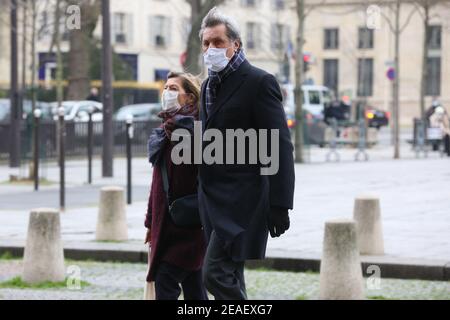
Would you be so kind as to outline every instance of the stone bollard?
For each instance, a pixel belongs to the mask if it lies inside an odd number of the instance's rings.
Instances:
[[[124,192],[124,188],[111,186],[112,187],[105,187],[101,189],[99,211],[96,232],[96,241],[124,241],[128,240],[128,231],[126,218]]]
[[[354,206],[354,219],[357,225],[357,232],[360,254],[365,255],[384,255],[384,245],[380,209],[380,202],[377,197],[369,196],[361,196],[356,198]]]
[[[320,299],[341,300],[353,300],[364,299],[364,288],[362,270],[359,255],[356,232],[356,223],[352,220],[342,219],[325,222],[325,229],[322,258],[320,268]]]
[[[35,209],[30,213],[26,246],[24,250],[24,258],[23,281],[30,284],[46,282],[60,282],[65,280],[65,272],[63,247],[61,239],[60,220],[59,212],[55,209]]]

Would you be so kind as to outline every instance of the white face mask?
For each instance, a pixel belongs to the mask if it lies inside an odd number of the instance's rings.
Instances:
[[[163,92],[162,99],[162,108],[164,111],[175,108],[176,109],[181,108],[181,106],[178,100],[179,95],[178,91],[170,90],[165,89]]]
[[[228,48],[210,48],[203,54],[204,58],[204,62],[207,67],[211,70],[215,72],[219,72],[221,71],[226,67],[230,60],[226,55]]]

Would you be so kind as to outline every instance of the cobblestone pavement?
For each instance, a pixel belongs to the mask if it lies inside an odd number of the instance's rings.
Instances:
[[[66,267],[73,266],[79,267],[81,272],[81,280],[86,281],[91,285],[80,290],[58,289],[0,289],[0,299],[10,300],[21,299],[94,300],[114,299],[137,300],[142,299],[146,268],[146,264],[110,263],[66,261]],[[317,299],[319,287],[319,275],[315,273],[302,273],[280,272],[261,270],[246,270],[246,277],[249,299],[272,299],[276,300]],[[371,299],[439,299],[450,300],[450,282],[441,282],[406,280],[381,279],[379,288],[372,288],[366,289],[366,296]],[[0,283],[20,275],[22,266],[21,260],[0,260]]]

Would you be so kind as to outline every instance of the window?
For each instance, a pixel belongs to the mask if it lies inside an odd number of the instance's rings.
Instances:
[[[338,87],[339,65],[339,61],[336,59],[325,59],[324,62],[324,76],[323,81],[324,85],[336,93],[336,97],[338,93]]]
[[[441,78],[441,57],[428,57],[427,60],[427,68],[426,91],[426,95],[431,96],[440,96]]]
[[[290,40],[290,30],[289,26],[281,24],[272,24],[271,31],[271,49],[278,50],[282,50],[286,48]]]
[[[241,0],[241,5],[245,7],[255,7],[256,5],[256,1],[258,0]]]
[[[155,81],[164,81],[164,83],[167,79],[168,73],[169,75],[170,70],[166,69],[155,69],[154,77]]]
[[[312,105],[316,105],[321,103],[320,100],[320,92],[315,90],[316,91],[309,91],[309,104]]]
[[[246,47],[249,49],[259,49],[261,46],[261,41],[260,37],[261,33],[261,28],[260,24],[255,23],[251,22],[248,22],[246,26],[246,41],[247,39]]]
[[[441,49],[441,41],[442,27],[440,26],[428,26],[427,33],[427,41],[428,49]]]
[[[113,17],[113,39],[114,43],[119,44],[131,44],[132,28],[132,17],[130,14],[122,13],[115,13]]]
[[[151,36],[151,44],[156,47],[166,47],[170,45],[171,27],[171,19],[167,17],[163,16],[152,16],[150,20]]]
[[[336,29],[325,29],[324,32],[324,49],[338,49],[339,47],[339,30],[335,28]]]
[[[358,48],[361,49],[370,49],[374,48],[374,33],[373,29],[369,29],[365,27],[361,27],[363,28],[359,28],[358,35]]]
[[[285,9],[286,0],[272,0],[272,5],[273,9],[277,10],[281,10]]]
[[[358,81],[357,96],[361,97],[373,96],[373,59],[369,58],[359,58],[358,61]]]

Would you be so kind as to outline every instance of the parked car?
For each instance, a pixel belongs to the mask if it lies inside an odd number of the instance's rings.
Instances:
[[[366,107],[365,114],[365,116],[368,121],[368,126],[374,128],[380,129],[383,126],[388,126],[389,123],[390,113],[385,111],[379,110],[369,106],[370,107]]]
[[[134,123],[134,142],[140,144],[147,143],[149,136],[152,127],[159,125],[161,120],[158,116],[159,112],[161,112],[162,108],[160,103],[150,103],[146,104],[138,104],[125,106],[119,109],[115,116],[116,123],[115,140],[120,143],[124,143],[126,135],[126,127],[125,122],[127,119],[128,115],[132,115]]]
[[[88,122],[89,118],[89,113],[92,107],[93,114],[92,118],[93,122],[100,122],[103,120],[103,116],[102,111],[103,111],[103,107],[102,103],[94,101],[63,101],[62,106],[65,110],[65,121],[84,122]],[[57,111],[58,103],[53,101],[52,106],[52,111],[55,121],[57,118]]]
[[[303,95],[303,109],[311,114],[314,118],[322,120],[324,119],[324,111],[326,107],[331,101],[331,92],[328,88],[324,86],[312,85],[302,85]],[[284,98],[284,106],[287,113],[292,113],[295,109],[295,99],[294,90],[295,86],[292,84],[282,84],[281,87]]]
[[[10,105],[10,99],[0,99],[0,123],[10,123],[10,114],[11,110]],[[52,118],[51,105],[48,103],[37,101],[36,104],[36,108],[41,109],[42,113],[41,119],[49,120]],[[24,100],[23,105],[23,119],[26,120],[32,113],[32,100]]]
[[[151,103],[147,104],[137,104],[125,106],[120,108],[116,114],[115,119],[118,121],[125,121],[128,115],[131,114],[133,117],[133,121],[159,121],[158,113],[162,110],[160,103]]]
[[[304,132],[305,141],[310,144],[314,144],[323,145],[326,125],[324,122],[325,109],[331,101],[331,92],[327,87],[312,85],[302,85],[303,95],[303,110],[306,126]],[[288,127],[292,129],[297,125],[295,117],[295,105],[294,84],[282,84],[281,88],[283,96],[283,104],[286,115]]]

